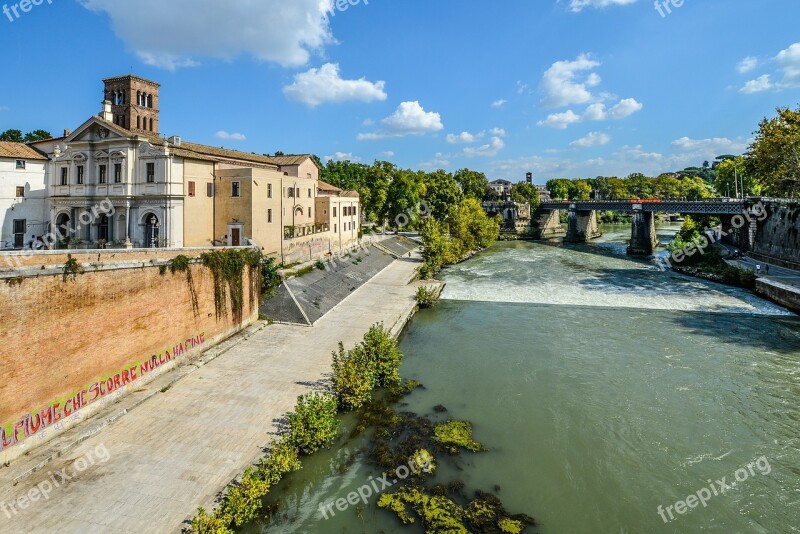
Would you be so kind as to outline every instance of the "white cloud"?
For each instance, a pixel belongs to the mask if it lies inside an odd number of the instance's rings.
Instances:
[[[312,52],[319,50],[334,40],[329,27],[329,14],[332,9],[331,0],[259,0],[230,0],[226,2],[215,0],[144,0],[130,1],[108,0],[78,0],[89,10],[108,13],[115,34],[147,64],[166,69],[173,69],[197,64],[197,58],[207,57],[229,60],[241,55],[249,55],[258,60],[276,63],[285,67],[298,67],[307,64]]]
[[[450,164],[448,157],[440,152],[437,152],[433,159],[421,163],[420,167],[424,168],[435,169],[447,168]]]
[[[492,102],[491,107],[494,108],[500,108],[504,106],[508,101],[504,99],[499,99]]]
[[[591,132],[586,136],[570,143],[570,146],[577,148],[584,148],[597,147],[606,145],[611,141],[611,137],[607,134],[600,132]]]
[[[386,100],[387,95],[384,89],[385,81],[369,82],[363,77],[357,80],[346,80],[341,78],[339,64],[327,63],[318,69],[313,68],[303,73],[296,74],[292,84],[283,87],[284,94],[289,98],[303,103],[311,107],[326,103],[339,103],[351,101],[369,102]]]
[[[602,8],[612,6],[619,6],[634,4],[638,0],[570,0],[570,10],[574,12],[580,12],[584,9],[589,7],[594,8]]]
[[[355,156],[350,152],[346,153],[337,151],[334,155],[325,156],[323,159],[327,162],[330,161],[348,161],[356,163],[361,162],[361,157]]]
[[[590,58],[588,54],[583,54],[573,61],[557,61],[544,73],[541,85],[546,95],[542,102],[548,107],[560,107],[575,104],[582,104],[592,101],[594,97],[590,90],[601,82],[600,76],[594,72],[590,72],[584,76],[578,76],[601,65],[599,62]]]
[[[781,67],[783,74],[783,85],[786,87],[795,87],[800,86],[800,43],[795,43],[786,49],[779,52],[775,59]]]
[[[381,121],[382,129],[372,133],[363,133],[358,135],[358,140],[372,140],[390,137],[399,137],[411,135],[421,135],[441,131],[444,127],[439,113],[425,111],[418,101],[401,103],[395,112]]]
[[[713,157],[723,154],[738,154],[742,153],[746,150],[749,143],[741,139],[733,140],[726,138],[717,138],[695,139],[687,137],[683,137],[672,142],[671,145],[678,150],[691,151]]]
[[[500,128],[491,128],[493,129],[489,130],[490,135],[498,137],[507,137],[507,133],[504,129]]]
[[[446,135],[446,141],[451,144],[457,144],[462,143],[466,144],[475,142],[476,138],[482,136],[482,132],[481,134],[474,135],[465,131],[457,135],[451,134]]]
[[[753,57],[746,57],[738,63],[736,68],[739,73],[744,74],[748,73],[752,71],[757,68],[759,63],[757,58]]]
[[[386,151],[381,153],[382,158],[383,157],[390,158],[395,156],[395,152],[390,150],[391,151]]]
[[[546,126],[560,129],[564,129],[573,124],[589,121],[621,120],[643,109],[644,105],[632,98],[621,100],[609,109],[602,103],[597,103],[589,105],[581,116],[572,110],[568,110],[564,112],[552,114],[545,119],[538,122],[538,126]]]
[[[246,135],[239,133],[229,133],[225,131],[218,131],[215,135],[217,138],[225,140],[242,141],[246,141]]]
[[[744,86],[739,89],[740,92],[746,94],[753,94],[771,90],[778,91],[800,87],[800,42],[791,45],[785,49],[780,51],[773,59],[773,64],[778,64],[778,68],[773,74],[764,74],[754,79],[747,81]],[[740,66],[749,60],[755,58],[747,58],[740,63]],[[738,70],[743,73],[750,72],[740,69]]]
[[[517,92],[518,94],[522,94],[526,92],[529,86],[521,81],[517,81]]]
[[[505,143],[500,137],[492,137],[489,143],[478,147],[468,147],[464,148],[464,154],[469,157],[474,157],[478,156],[491,157],[495,156],[505,147]]]
[[[766,91],[771,89],[774,87],[770,75],[766,74],[756,79],[748,81],[739,91],[745,94],[751,94]]]

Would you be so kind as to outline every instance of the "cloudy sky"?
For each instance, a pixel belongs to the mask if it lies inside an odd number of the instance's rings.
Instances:
[[[0,42],[6,61],[0,89],[0,129],[47,129],[55,133],[75,128],[100,109],[102,78],[131,72],[161,82],[161,132],[201,143],[261,153],[315,153],[324,158],[363,161],[386,159],[410,168],[479,169],[493,178],[521,179],[531,170],[540,184],[552,177],[588,177],[643,172],[651,174],[697,165],[722,153],[743,153],[761,117],[772,114],[775,107],[800,104],[800,1],[788,0],[684,0],[682,7],[656,7],[651,0],[402,0],[179,0],[53,0],[23,12],[13,3],[0,16]]]

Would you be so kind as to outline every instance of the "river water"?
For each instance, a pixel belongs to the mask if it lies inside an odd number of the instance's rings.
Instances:
[[[495,489],[509,511],[535,516],[541,533],[800,532],[800,319],[786,311],[744,291],[657,270],[653,264],[624,257],[630,227],[610,227],[603,239],[587,245],[557,247],[521,242],[502,244],[442,274],[447,286],[439,306],[416,315],[400,343],[406,357],[401,374],[422,381],[426,387],[408,396],[406,409],[434,417],[433,406],[445,404],[451,417],[473,421],[476,437],[490,452],[467,455],[458,467],[446,465],[436,473],[439,480],[461,479],[468,489]],[[359,460],[363,437],[305,461],[304,469],[273,489],[281,498],[278,517],[248,529],[254,532],[412,532],[372,502],[362,510],[352,509],[325,520],[318,506],[344,496],[380,472]],[[691,509],[674,505],[692,495],[710,496]],[[665,240],[675,233],[669,228],[662,230]]]

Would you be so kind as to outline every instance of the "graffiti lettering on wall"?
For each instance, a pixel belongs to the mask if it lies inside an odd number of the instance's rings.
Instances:
[[[175,360],[188,352],[205,344],[205,332],[185,340],[139,364],[133,365],[115,374],[100,380],[72,395],[52,403],[45,409],[31,412],[16,422],[2,427],[0,438],[0,451],[15,445],[28,438],[38,434],[44,438],[46,428],[57,425],[56,430],[63,429],[63,421],[76,418],[76,414],[85,407],[115,395],[121,395],[129,384],[133,383],[152,373],[161,367]]]

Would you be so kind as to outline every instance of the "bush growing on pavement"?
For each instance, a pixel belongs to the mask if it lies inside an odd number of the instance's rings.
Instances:
[[[314,392],[298,397],[297,404],[294,411],[288,415],[289,425],[288,439],[291,444],[304,454],[308,455],[329,444],[335,439],[338,434],[340,422],[337,417],[337,399],[331,395]]]
[[[338,399],[338,404],[342,409],[351,410],[358,409],[370,400],[372,391],[376,383],[374,367],[363,346],[359,345],[349,351],[345,351],[344,346],[340,342],[338,353],[334,351],[332,368],[333,374],[333,389]]]

